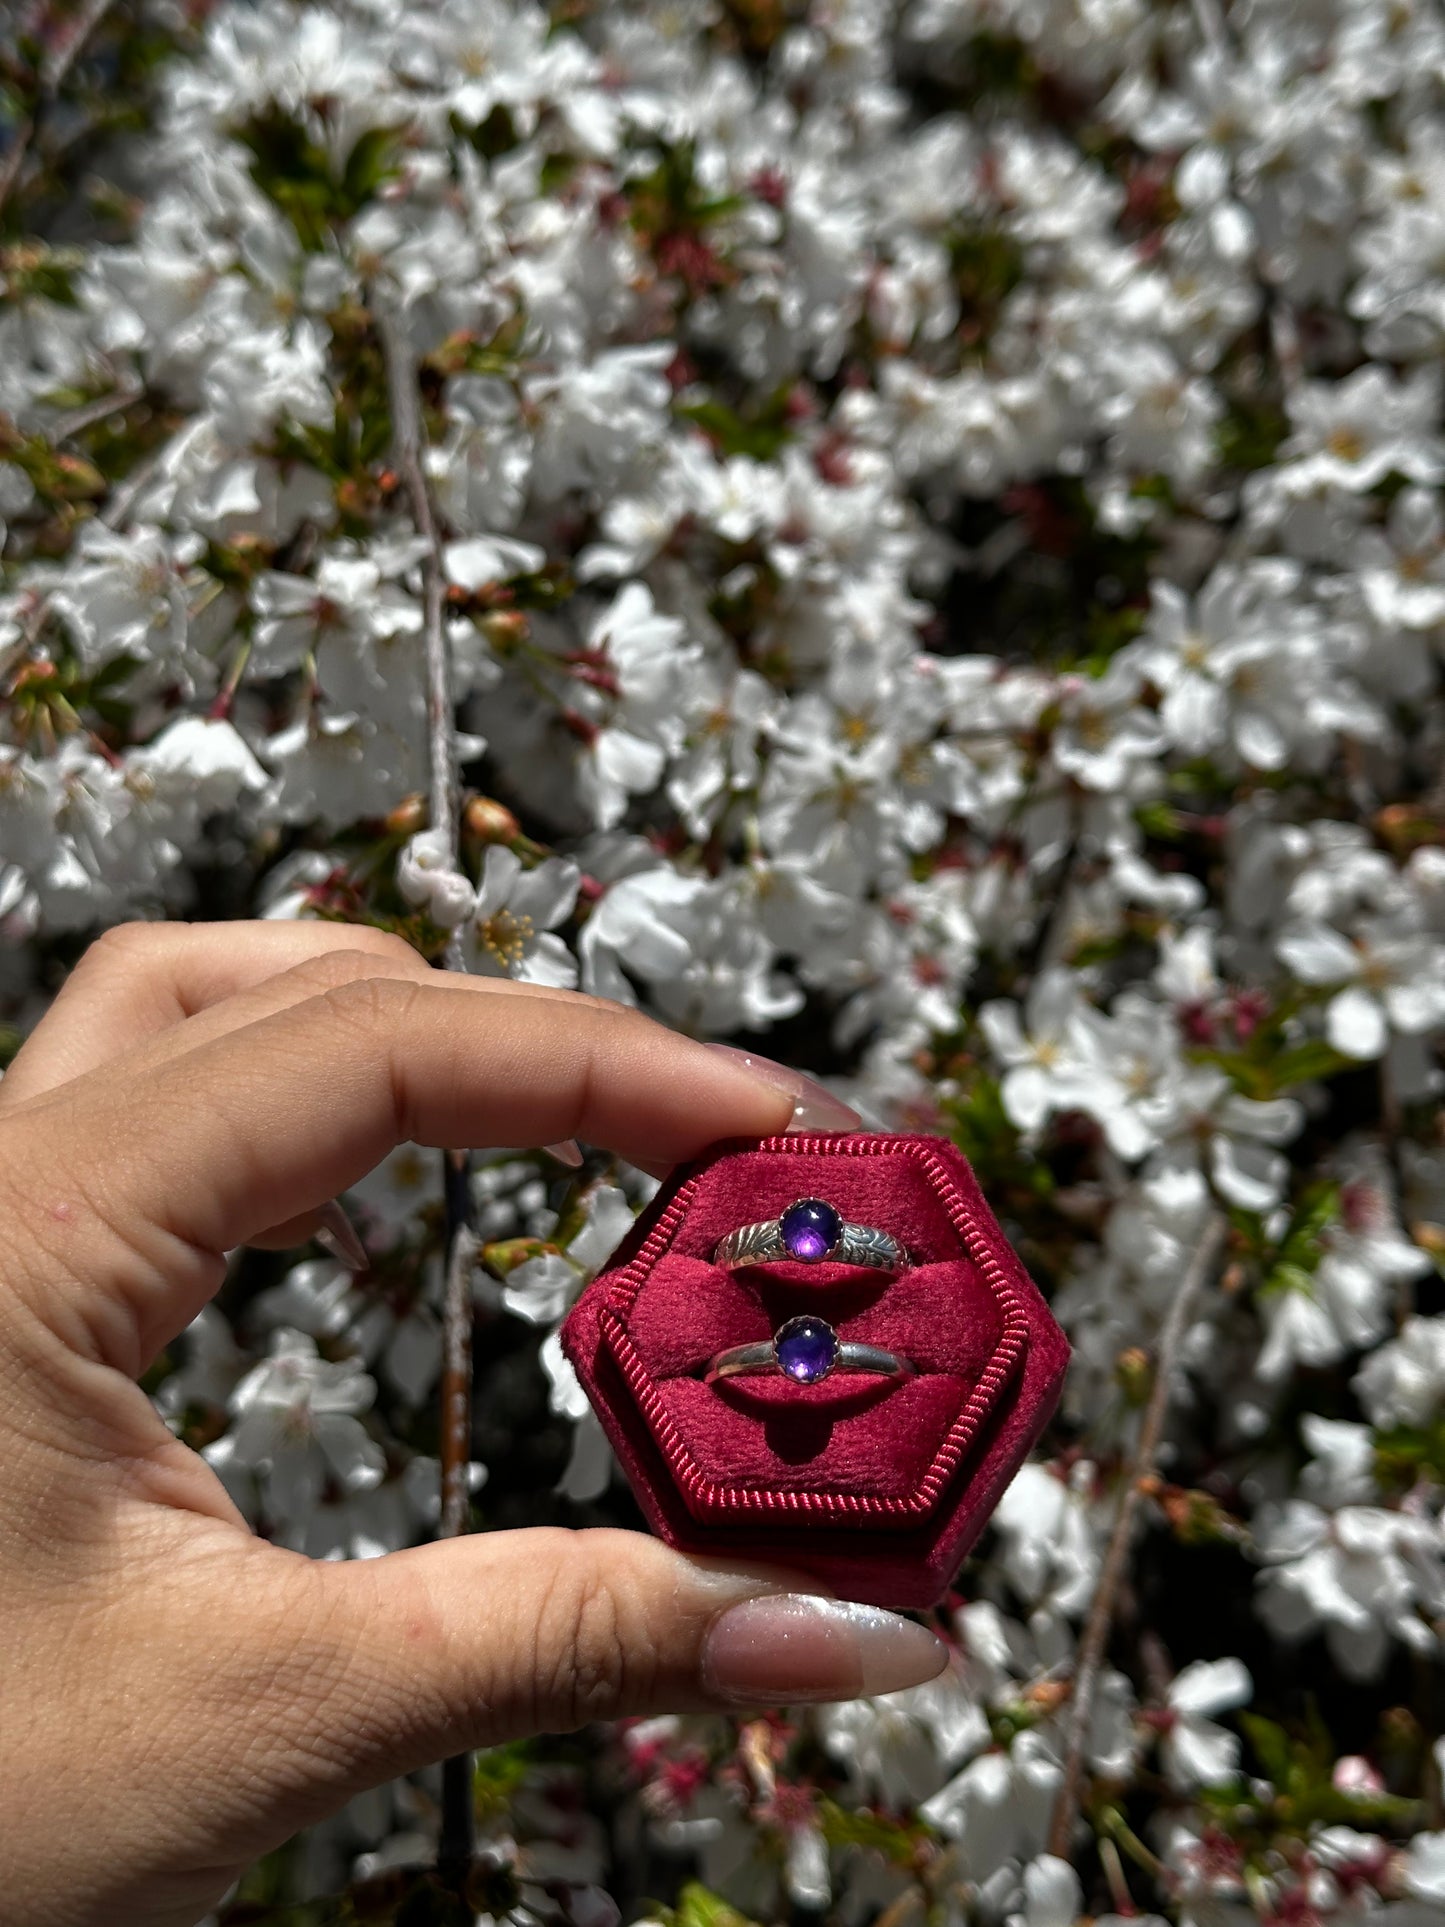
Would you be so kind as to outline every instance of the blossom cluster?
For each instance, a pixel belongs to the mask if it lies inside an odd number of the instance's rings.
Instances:
[[[140,1],[76,62],[130,74],[129,38],[157,47],[134,113],[32,145],[0,221],[0,995],[18,1038],[90,934],[132,916],[245,914],[369,921],[478,972],[631,1001],[692,1035],[754,1044],[824,1075],[876,1125],[948,1134],[961,1146],[1075,1347],[1061,1414],[935,1618],[954,1655],[941,1681],[908,1694],[748,1722],[673,1718],[481,1758],[477,1804],[497,1891],[490,1919],[1022,1923],[1162,1917],[1186,1927],[1421,1927],[1445,1917],[1438,1675],[1445,1624],[1445,1078],[1445,415],[1445,18],[1434,0],[697,0],[315,0]],[[350,1195],[373,1268],[248,1257],[156,1375],[155,1398],[263,1533],[320,1557],[374,1557],[434,1529],[440,1172],[405,1146]],[[554,1332],[653,1182],[591,1151],[577,1179],[517,1146],[474,1171],[478,1385],[471,1488],[479,1526],[634,1518]],[[1049,1850],[1077,1657],[1180,1278],[1217,1219],[1227,1242],[1190,1315],[1088,1734],[1072,1864]],[[436,1784],[425,1774],[358,1803],[280,1856],[244,1901],[305,1899],[424,1864],[436,1843]],[[459,854],[427,815],[426,582],[439,570],[465,799]],[[397,467],[386,341],[398,332],[415,369],[434,542]]]

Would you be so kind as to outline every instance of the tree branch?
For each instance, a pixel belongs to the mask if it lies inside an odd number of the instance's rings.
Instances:
[[[442,832],[452,868],[458,865],[459,789],[454,737],[455,719],[450,657],[445,628],[445,576],[441,539],[423,464],[423,434],[415,362],[401,319],[380,296],[371,305],[383,352],[393,434],[393,460],[407,493],[412,517],[428,548],[422,559],[425,669],[431,827]],[[442,1152],[446,1231],[444,1255],[443,1354],[440,1394],[441,1538],[461,1536],[468,1528],[472,1397],[472,1279],[476,1247],[471,1223],[470,1158],[465,1149]],[[464,1753],[444,1763],[438,1873],[444,1884],[461,1894],[473,1857],[472,1758]],[[443,959],[446,968],[466,970],[459,932],[451,934]]]
[[[1060,1858],[1068,1859],[1083,1773],[1083,1757],[1118,1593],[1128,1565],[1134,1521],[1143,1487],[1153,1473],[1180,1350],[1197,1299],[1221,1252],[1227,1221],[1215,1210],[1205,1225],[1168,1312],[1156,1348],[1155,1377],[1142,1420],[1136,1452],[1121,1499],[1096,1590],[1076,1657],[1064,1775],[1052,1819],[1047,1851]]]
[[[414,521],[430,552],[423,558],[424,642],[430,778],[429,797],[431,827],[443,831],[454,866],[457,859],[459,799],[454,737],[455,724],[449,651],[445,633],[445,576],[441,544],[422,459],[423,440],[415,366],[402,324],[393,311],[378,300],[372,308],[382,345],[392,417],[394,463],[406,489]],[[460,936],[454,932],[447,945],[446,962],[449,968],[464,969]]]

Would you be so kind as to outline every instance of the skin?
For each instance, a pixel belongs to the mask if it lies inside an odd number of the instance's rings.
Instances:
[[[461,1749],[620,1714],[701,1708],[724,1697],[707,1684],[707,1632],[736,1601],[817,1588],[791,1574],[715,1568],[634,1533],[543,1530],[482,1535],[356,1563],[316,1563],[256,1539],[209,1468],[162,1424],[135,1381],[220,1285],[228,1249],[247,1243],[294,1246],[316,1230],[318,1209],[408,1138],[428,1146],[542,1144],[576,1135],[659,1169],[724,1136],[785,1130],[794,1097],[723,1056],[605,1001],[499,981],[442,979],[401,942],[375,932],[307,924],[121,927],[89,950],[0,1085],[0,1651],[0,1885],[8,1927],[192,1927],[251,1860],[368,1787]]]

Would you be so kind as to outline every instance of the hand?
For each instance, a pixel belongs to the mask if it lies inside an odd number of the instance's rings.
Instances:
[[[694,1155],[710,1140],[820,1122],[801,1077],[684,1039],[630,1010],[563,991],[439,976],[395,938],[327,924],[125,927],[91,948],[0,1086],[0,1647],[0,1890],[6,1927],[193,1927],[250,1860],[371,1785],[462,1749],[626,1713],[848,1697],[932,1678],[945,1658],[933,1635],[892,1615],[817,1599],[809,1580],[688,1559],[639,1534],[545,1530],[479,1535],[351,1564],[313,1562],[255,1539],[208,1466],[170,1434],[135,1381],[220,1285],[226,1251],[245,1242],[298,1243],[316,1230],[319,1209],[405,1139],[436,1147],[539,1144],[577,1134],[653,1166]]]

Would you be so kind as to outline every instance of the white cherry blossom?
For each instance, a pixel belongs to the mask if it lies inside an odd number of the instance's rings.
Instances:
[[[1406,1320],[1397,1337],[1386,1342],[1367,1358],[1353,1379],[1353,1387],[1373,1425],[1381,1429],[1393,1426],[1427,1427],[1445,1406],[1445,1319],[1415,1315]]]
[[[578,963],[564,940],[556,934],[556,926],[569,918],[576,900],[579,874],[574,862],[549,857],[528,870],[513,851],[497,844],[487,849],[473,906],[467,914],[465,933],[468,968],[477,974],[510,977],[554,987],[575,988]]]
[[[1199,1786],[1219,1786],[1237,1773],[1241,1751],[1239,1736],[1217,1723],[1216,1716],[1247,1704],[1253,1695],[1253,1683],[1247,1669],[1236,1659],[1214,1661],[1196,1661],[1179,1671],[1167,1690],[1166,1719],[1161,1728],[1160,1751],[1164,1771],[1171,1784],[1183,1792]]]
[[[284,1523],[303,1523],[330,1478],[348,1493],[370,1491],[382,1481],[386,1457],[357,1416],[372,1408],[376,1385],[355,1360],[329,1361],[319,1356],[314,1341],[303,1333],[284,1327],[274,1333],[267,1358],[237,1384],[229,1402],[237,1424],[206,1453],[213,1466],[229,1479],[246,1470],[260,1475],[265,1505]]]
[[[1346,1506],[1331,1516],[1305,1501],[1293,1500],[1266,1510],[1255,1522],[1256,1546],[1265,1567],[1260,1580],[1260,1611],[1267,1625],[1282,1638],[1293,1639],[1323,1630],[1334,1661],[1350,1679],[1370,1680],[1382,1670],[1392,1636],[1416,1652],[1433,1652],[1436,1642],[1429,1622],[1445,1605],[1445,1545],[1438,1520],[1362,1506]]]
[[[1325,1034],[1332,1045],[1347,1056],[1370,1060],[1384,1055],[1392,1029],[1410,1036],[1433,1028],[1445,1020],[1445,945],[1388,919],[1360,919],[1351,941],[1326,923],[1301,923],[1285,928],[1278,940],[1279,955],[1302,983],[1325,986],[1346,985],[1331,997],[1325,1013]]]

